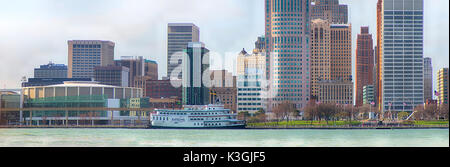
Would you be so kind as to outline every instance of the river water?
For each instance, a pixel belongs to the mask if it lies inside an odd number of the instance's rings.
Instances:
[[[180,130],[148,129],[0,129],[0,147],[449,147],[449,129],[410,129],[388,130]]]

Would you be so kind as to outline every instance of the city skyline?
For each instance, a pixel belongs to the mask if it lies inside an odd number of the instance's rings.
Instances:
[[[199,26],[202,33],[200,41],[204,42],[207,48],[220,54],[222,58],[231,56],[235,60],[242,48],[249,50],[253,49],[254,39],[259,36],[264,35],[264,1],[255,0],[242,2],[234,0],[223,2],[218,1],[210,2],[191,1],[187,2],[173,0],[166,2],[157,2],[161,9],[149,10],[153,6],[145,4],[150,2],[98,1],[91,3],[90,7],[82,9],[76,1],[47,1],[31,2],[19,8],[24,2],[8,2],[0,8],[0,23],[5,26],[0,27],[0,60],[0,88],[20,88],[20,80],[22,76],[32,77],[34,68],[49,61],[67,64],[67,40],[109,40],[116,43],[115,53],[115,60],[123,56],[143,56],[148,59],[156,60],[159,65],[159,76],[166,76],[166,63],[167,23],[178,22],[191,22]],[[439,69],[448,66],[448,22],[432,18],[443,18],[448,21],[448,4],[447,0],[440,3],[432,3],[425,1],[425,20],[424,56],[443,61],[433,61],[433,74]],[[359,1],[341,0],[340,3],[349,5],[349,20],[352,25],[352,48],[355,48],[357,30],[362,26],[369,26],[370,32],[376,41],[376,0],[364,1],[364,4]],[[224,64],[224,68],[219,67],[223,64],[212,55],[212,69],[225,69],[236,74],[233,64]],[[178,10],[169,6],[176,3],[197,7],[194,13],[186,9]],[[90,14],[91,20],[82,20],[82,17]],[[433,89],[436,90],[436,79],[433,75]],[[443,7],[444,10],[428,10],[426,9]],[[352,50],[353,64],[355,57],[355,49]],[[445,28],[441,31],[432,31],[437,28]],[[361,14],[362,11],[373,11],[366,14]],[[107,17],[106,21],[98,21],[99,19]],[[221,6],[221,8],[213,10],[214,6]],[[75,18],[73,22],[68,22],[69,18]],[[224,27],[219,21],[227,23]],[[17,70],[12,71],[8,70],[13,67]],[[22,64],[18,69],[15,64]],[[123,15],[113,13],[120,11]],[[10,10],[20,8],[24,10]],[[138,14],[141,18],[135,18]],[[108,19],[112,16],[116,19]],[[158,20],[158,16],[164,18]],[[201,7],[200,3],[206,7]],[[161,11],[165,9],[169,11]]]

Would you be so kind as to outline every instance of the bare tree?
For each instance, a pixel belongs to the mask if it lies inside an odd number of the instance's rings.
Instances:
[[[449,106],[446,104],[442,104],[444,105],[440,105],[440,113],[443,119],[445,120],[449,120]]]
[[[304,109],[304,116],[307,120],[311,120],[311,126],[312,124],[315,119],[317,115],[317,107],[315,103],[313,102],[311,103],[309,103]]]
[[[275,107],[273,110],[273,112],[275,115],[277,119],[277,125],[281,117],[281,121],[282,120],[286,119],[287,122],[289,122],[290,118],[293,114],[295,114],[296,109],[294,105],[294,104],[289,101],[285,101]]]
[[[414,108],[415,113],[413,117],[414,117],[414,120],[424,120],[426,116],[424,115],[426,115],[425,112],[425,107],[423,105],[419,105]]]

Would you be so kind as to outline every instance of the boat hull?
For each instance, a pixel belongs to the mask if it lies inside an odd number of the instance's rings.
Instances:
[[[246,126],[244,125],[239,125],[235,126],[231,126],[215,127],[175,127],[159,126],[150,126],[149,129],[245,129]]]

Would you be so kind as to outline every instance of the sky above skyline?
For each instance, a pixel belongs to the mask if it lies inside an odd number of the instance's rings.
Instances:
[[[166,76],[167,58],[167,24],[174,22],[191,22],[200,27],[200,39],[213,54],[211,62],[212,69],[226,69],[234,72],[236,55],[244,48],[249,52],[254,48],[254,43],[258,36],[264,35],[264,0],[258,0],[133,0],[20,0],[14,1],[0,0],[0,88],[19,88],[22,76],[33,77],[33,70],[41,65],[46,64],[50,61],[60,64],[67,64],[67,40],[109,40],[116,43],[115,52],[115,59],[120,59],[121,56],[138,56],[157,61],[159,66],[159,77]],[[448,67],[449,57],[449,0],[425,0],[425,20],[424,57],[431,57],[433,61],[433,80],[435,86],[437,69]],[[356,38],[361,26],[368,26],[375,41],[376,37],[376,0],[340,0],[340,4],[349,4],[349,15],[353,31],[353,57],[355,56]]]

